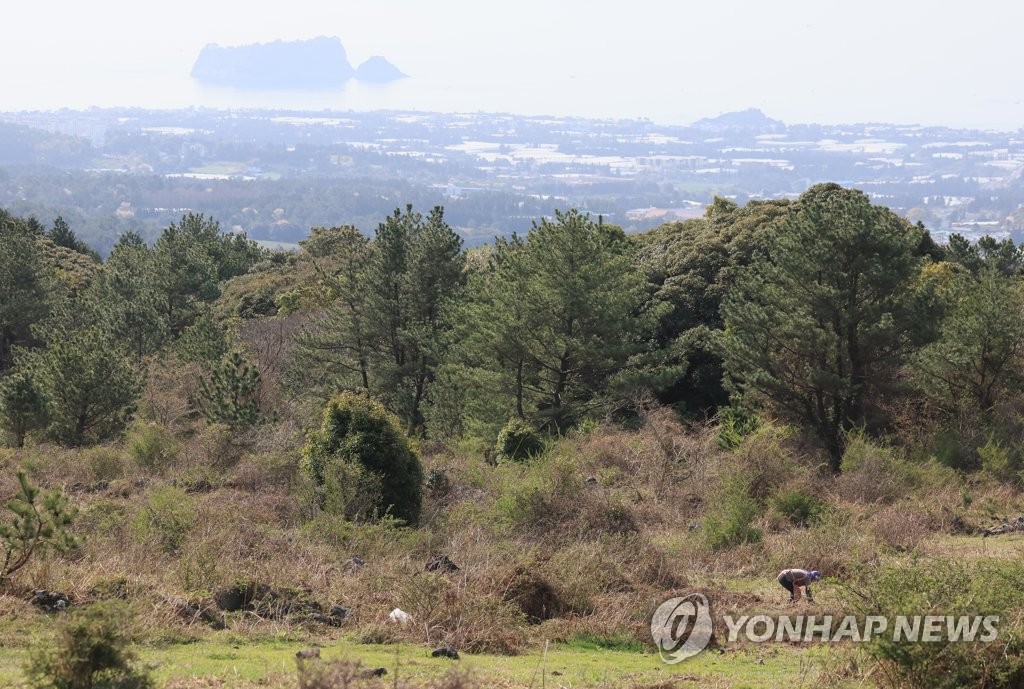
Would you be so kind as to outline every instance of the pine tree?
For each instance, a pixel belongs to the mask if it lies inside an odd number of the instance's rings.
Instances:
[[[338,283],[340,303],[336,303],[327,319],[314,329],[315,336],[302,344],[307,354],[315,353],[317,367],[358,374],[340,382],[346,389],[368,388],[405,422],[410,432],[420,432],[424,424],[423,406],[443,355],[443,335],[452,328],[447,305],[462,296],[464,257],[461,238],[444,220],[442,209],[436,207],[426,219],[409,206],[403,214],[399,209],[381,223],[367,255],[363,253],[354,239],[350,238],[352,277],[347,284]]]
[[[1007,399],[1024,383],[1024,287],[1018,278],[1008,277],[999,267],[990,266],[977,277],[961,277],[952,291],[950,313],[942,320],[940,337],[917,354],[913,361],[915,384],[946,412],[976,420]]]
[[[138,236],[132,233],[122,238],[114,248],[102,270],[97,275],[90,287],[96,294],[96,299],[107,305],[109,309],[113,336],[127,344],[127,348],[138,360],[159,350],[169,337],[169,328],[165,313],[161,308],[161,299],[154,280],[155,259],[154,252],[147,247]]]
[[[83,241],[79,239],[62,216],[58,216],[54,221],[51,229],[46,233],[46,237],[58,246],[66,248],[89,257],[98,263],[101,260],[99,254]]]
[[[302,244],[317,270],[319,291],[330,305],[325,313],[296,338],[296,367],[299,371],[298,378],[317,386],[327,386],[335,390],[358,388],[370,391],[371,328],[366,295],[367,285],[366,274],[373,255],[369,240],[353,226],[334,228],[314,228],[310,238]],[[321,265],[321,259],[329,260],[334,267],[330,272]]]
[[[883,207],[873,206],[865,194],[824,183],[808,190],[774,229],[766,248],[742,274],[723,305],[725,367],[736,390],[766,399],[778,412],[812,429],[826,445],[833,470],[838,472],[846,431],[871,422],[870,398],[890,381],[894,370],[927,333],[927,317],[913,289],[922,261],[915,253],[921,239],[920,230]]]
[[[223,423],[235,429],[242,429],[258,423],[261,418],[259,398],[260,382],[260,372],[249,365],[244,356],[238,351],[233,351],[216,367],[211,371],[210,379],[202,381],[195,403],[210,423]]]
[[[40,390],[47,400],[50,420],[48,431],[58,441],[72,445],[81,445],[109,439],[121,432],[134,413],[136,400],[141,390],[141,381],[120,346],[101,325],[93,325],[76,330],[65,330],[61,336],[48,338],[46,348],[31,356],[31,365],[36,374]]]
[[[153,250],[153,278],[159,304],[159,310],[172,336],[177,336],[194,321],[205,303],[212,302],[219,294],[217,267],[204,246],[193,234],[176,226],[170,226],[159,238]]]
[[[34,340],[30,327],[46,317],[50,305],[47,272],[43,262],[42,252],[37,241],[39,233],[28,224],[0,210],[0,376],[13,366],[13,347],[31,344]]]
[[[458,339],[461,345],[459,349],[464,361],[479,371],[489,369],[497,373],[500,378],[487,380],[472,398],[499,398],[510,392],[513,398],[512,411],[519,420],[526,418],[529,351],[526,345],[526,334],[534,325],[528,320],[534,313],[523,300],[528,276],[522,266],[526,246],[520,237],[514,235],[510,240],[496,239],[486,270],[474,275],[470,284],[470,297],[459,315]],[[508,400],[498,413],[492,422],[503,421],[509,414]]]
[[[495,431],[513,415],[557,432],[592,414],[603,413],[620,392],[613,389],[632,364],[631,357],[644,350],[655,323],[642,308],[646,298],[645,282],[633,262],[633,247],[620,228],[596,222],[574,210],[537,223],[526,238],[496,242],[486,268],[472,276],[468,301],[458,313],[457,364],[446,369],[446,381],[462,387],[458,394],[469,424],[481,423]]]
[[[640,310],[646,296],[643,278],[634,266],[632,248],[620,229],[599,224],[574,209],[566,213],[556,212],[555,221],[544,219],[530,230],[523,254],[509,263],[510,269],[523,272],[519,279],[523,329],[519,337],[528,371],[523,385],[534,397],[536,414],[544,418],[553,429],[562,429],[606,405],[609,381],[624,369],[630,356],[640,350],[649,326]]]
[[[63,551],[73,547],[76,541],[67,529],[77,512],[69,506],[66,496],[59,491],[53,491],[40,498],[39,489],[30,483],[24,471],[17,471],[19,491],[6,505],[7,515],[0,520],[0,584],[4,583],[7,577],[25,566],[33,555],[47,548]]]
[[[31,372],[16,370],[0,381],[0,426],[13,440],[15,447],[22,447],[28,433],[46,428],[48,417],[46,399],[33,379]]]

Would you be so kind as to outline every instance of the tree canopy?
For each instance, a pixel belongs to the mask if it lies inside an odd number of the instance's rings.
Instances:
[[[884,207],[872,205],[865,194],[829,183],[812,187],[774,224],[764,247],[739,277],[722,305],[725,330],[723,345],[727,373],[734,391],[767,399],[778,412],[812,429],[828,448],[832,469],[838,471],[846,432],[858,426],[878,425],[874,403],[908,353],[927,336],[928,315],[920,294],[915,289],[922,261],[917,252],[922,232]]]

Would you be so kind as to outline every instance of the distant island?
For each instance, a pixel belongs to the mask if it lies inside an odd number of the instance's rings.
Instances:
[[[745,110],[725,113],[713,118],[703,118],[691,124],[692,128],[721,133],[734,133],[743,132],[776,133],[784,131],[786,127],[782,121],[770,118],[757,108],[750,108]]]
[[[191,76],[198,81],[213,85],[245,89],[316,89],[339,88],[351,79],[375,83],[385,83],[408,76],[382,56],[373,56],[355,69],[350,64],[344,47],[338,37],[319,37],[311,39],[227,47],[209,43],[202,49],[191,71]]]
[[[382,56],[372,56],[358,67],[355,72],[355,77],[357,80],[376,83],[383,83],[403,78],[407,76],[391,63]]]

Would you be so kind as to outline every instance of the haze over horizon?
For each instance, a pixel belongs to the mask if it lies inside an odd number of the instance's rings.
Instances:
[[[921,9],[868,0],[852,11],[843,5],[802,0],[771,4],[729,0],[710,6],[672,5],[642,0],[624,12],[621,3],[525,0],[500,11],[492,4],[447,0],[427,4],[396,0],[328,6],[309,0],[295,0],[285,6],[260,0],[248,3],[184,0],[161,11],[124,0],[103,0],[62,8],[58,14],[44,4],[19,4],[6,8],[8,32],[0,46],[1,111],[99,107],[181,108],[190,106],[360,110],[383,108],[451,112],[482,111],[603,118],[645,118],[664,124],[682,124],[751,106],[787,123],[883,122],[1013,130],[1024,127],[1023,76],[1014,68],[1024,51],[1015,33],[1024,20],[1024,6],[981,0],[968,13],[944,0]],[[354,66],[373,55],[385,56],[412,78],[385,86],[351,86],[343,92],[262,93],[203,88],[188,77],[193,63],[205,44],[235,45],[310,38],[322,35],[340,37]]]

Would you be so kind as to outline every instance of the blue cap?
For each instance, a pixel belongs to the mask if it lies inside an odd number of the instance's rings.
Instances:
[[[817,570],[813,570],[809,573],[809,577],[813,580],[819,580],[821,575],[819,571]]]

